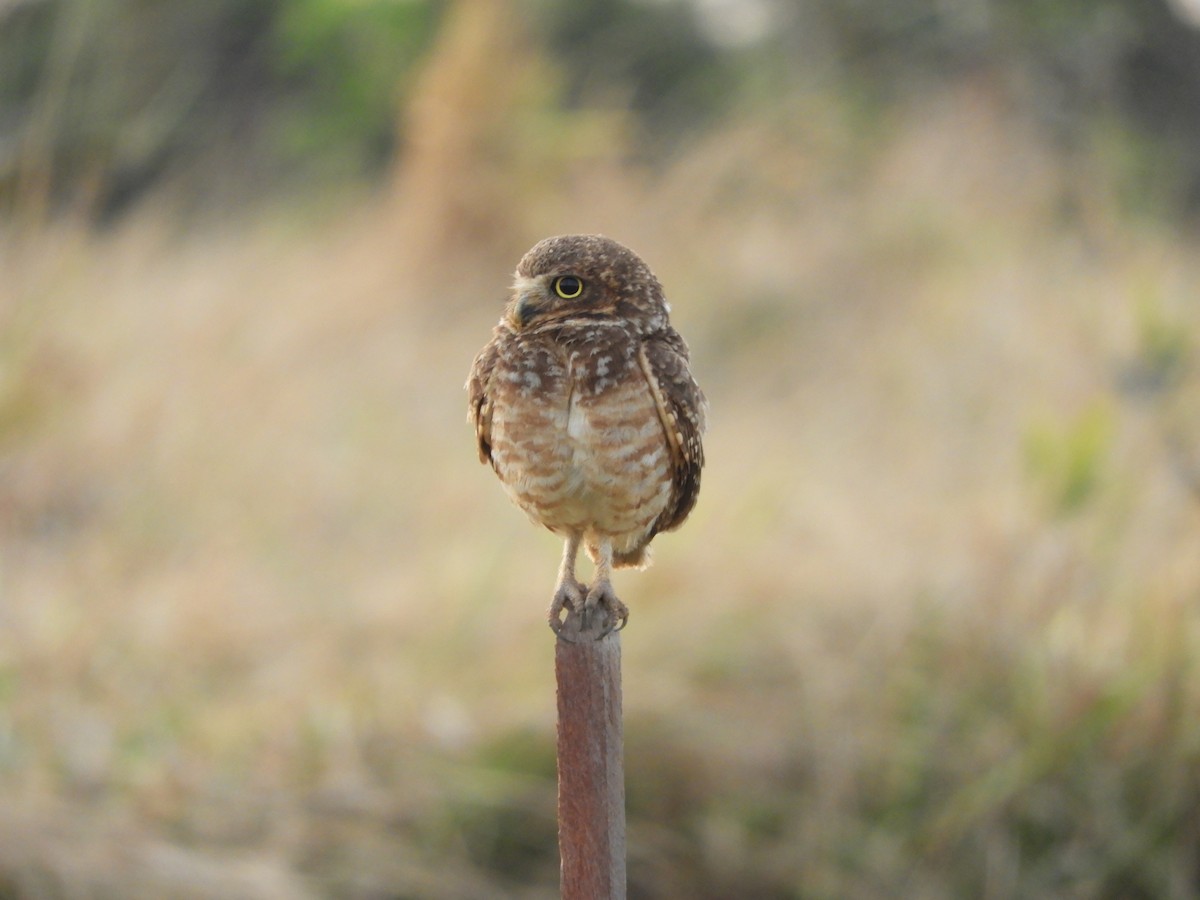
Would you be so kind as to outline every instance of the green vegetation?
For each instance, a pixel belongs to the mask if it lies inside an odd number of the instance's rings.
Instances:
[[[412,134],[400,113],[416,88],[414,74],[433,45],[448,2],[429,0],[18,0],[0,7],[0,206],[80,207],[101,218],[112,217],[168,183],[216,205],[273,187],[278,194],[313,189],[313,182],[378,178]],[[499,22],[521,22],[528,40],[494,63],[498,69],[516,69],[533,57],[545,57],[553,68],[540,72],[542,82],[553,82],[562,108],[624,110],[637,117],[636,153],[649,161],[671,155],[721,119],[751,108],[764,117],[796,95],[849,88],[842,104],[888,104],[967,79],[992,80],[1028,115],[1071,148],[1097,141],[1096,122],[1115,117],[1121,151],[1131,149],[1130,124],[1149,137],[1141,162],[1152,169],[1134,186],[1128,202],[1142,202],[1170,185],[1173,211],[1193,214],[1200,191],[1200,119],[1200,35],[1183,23],[1168,0],[983,0],[967,4],[935,4],[922,0],[874,4],[853,0],[698,2],[691,0],[498,0]]]
[[[1,102],[37,96],[54,177],[20,160],[3,178],[0,267],[0,897],[556,897],[553,644],[544,622],[559,546],[523,520],[475,457],[460,385],[498,314],[515,255],[548,232],[601,230],[636,247],[662,278],[713,409],[703,492],[687,527],[657,540],[655,565],[616,584],[633,613],[623,640],[631,897],[1196,897],[1200,786],[1200,373],[1196,369],[1200,259],[1174,135],[1074,99],[1072,129],[1052,128],[1018,76],[1047,46],[1110,35],[1096,66],[1168,32],[1153,3],[974,5],[979,21],[945,7],[926,28],[922,4],[812,3],[808,31],[787,15],[757,44],[721,45],[678,4],[612,4],[647,34],[710,43],[704,53],[659,72],[633,54],[614,69],[588,40],[599,6],[544,4],[524,31],[485,18],[493,4],[337,2],[88,5],[37,0],[0,11]],[[143,47],[117,27],[182,28],[175,42]],[[162,166],[123,168],[127,147],[153,148]],[[801,66],[802,37],[842,35]],[[112,89],[133,57],[151,80]],[[62,201],[98,190],[105,215]],[[72,89],[55,95],[43,72],[67,72]],[[109,192],[117,171],[134,173],[119,204]],[[220,125],[235,110],[255,112],[246,130]],[[191,101],[154,100],[151,82]]]
[[[1090,500],[1102,482],[1104,458],[1111,439],[1112,428],[1111,413],[1101,406],[1091,406],[1064,426],[1042,423],[1029,435],[1028,446],[1029,465],[1035,478],[1044,484],[1051,510],[1064,514],[1076,511]]]

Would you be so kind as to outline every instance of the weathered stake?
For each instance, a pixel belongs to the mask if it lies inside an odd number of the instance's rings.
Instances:
[[[615,632],[595,641],[582,629],[579,614],[569,611],[556,644],[555,664],[556,668],[558,719],[557,759],[558,777],[558,828],[561,865],[561,895],[564,900],[623,900],[626,896],[626,861],[620,640]]]

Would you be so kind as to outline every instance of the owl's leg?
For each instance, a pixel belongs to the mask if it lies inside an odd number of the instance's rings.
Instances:
[[[585,587],[575,576],[576,560],[581,540],[581,534],[572,534],[566,539],[554,596],[548,612],[548,621],[551,628],[556,634],[560,632],[563,624],[562,615],[564,608],[571,610],[582,610],[585,600]]]
[[[589,549],[595,561],[595,576],[587,593],[583,608],[585,623],[589,612],[602,607],[607,618],[601,636],[613,631],[623,629],[627,623],[629,615],[628,607],[617,598],[611,583],[611,573],[613,562],[612,540],[602,539],[595,548]]]

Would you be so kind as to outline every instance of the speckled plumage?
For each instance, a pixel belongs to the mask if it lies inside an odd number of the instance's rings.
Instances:
[[[467,383],[470,417],[475,426],[481,461],[491,464],[512,499],[535,521],[567,539],[549,620],[557,632],[562,608],[606,607],[612,623],[625,621],[627,610],[611,591],[609,567],[642,565],[654,535],[680,526],[694,506],[699,489],[706,402],[688,367],[688,347],[671,325],[662,287],[643,261],[624,246],[598,235],[570,235],[546,239],[533,247],[518,264],[511,298],[492,338],[476,358]],[[596,577],[587,592],[574,576],[575,557],[581,543],[596,563]],[[580,295],[565,297],[555,291],[560,282]]]

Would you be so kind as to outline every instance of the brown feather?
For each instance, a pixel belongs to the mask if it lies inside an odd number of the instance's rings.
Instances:
[[[705,430],[707,401],[688,369],[688,350],[681,336],[671,328],[643,341],[639,357],[642,368],[651,387],[672,455],[672,498],[667,508],[655,524],[654,532],[673,530],[681,525],[694,507],[699,492],[701,471],[704,463],[702,436]]]
[[[482,463],[492,463],[491,450],[491,430],[492,404],[489,394],[489,386],[497,361],[497,343],[494,337],[474,359],[466,385],[468,393],[468,417],[475,430],[479,458]]]

